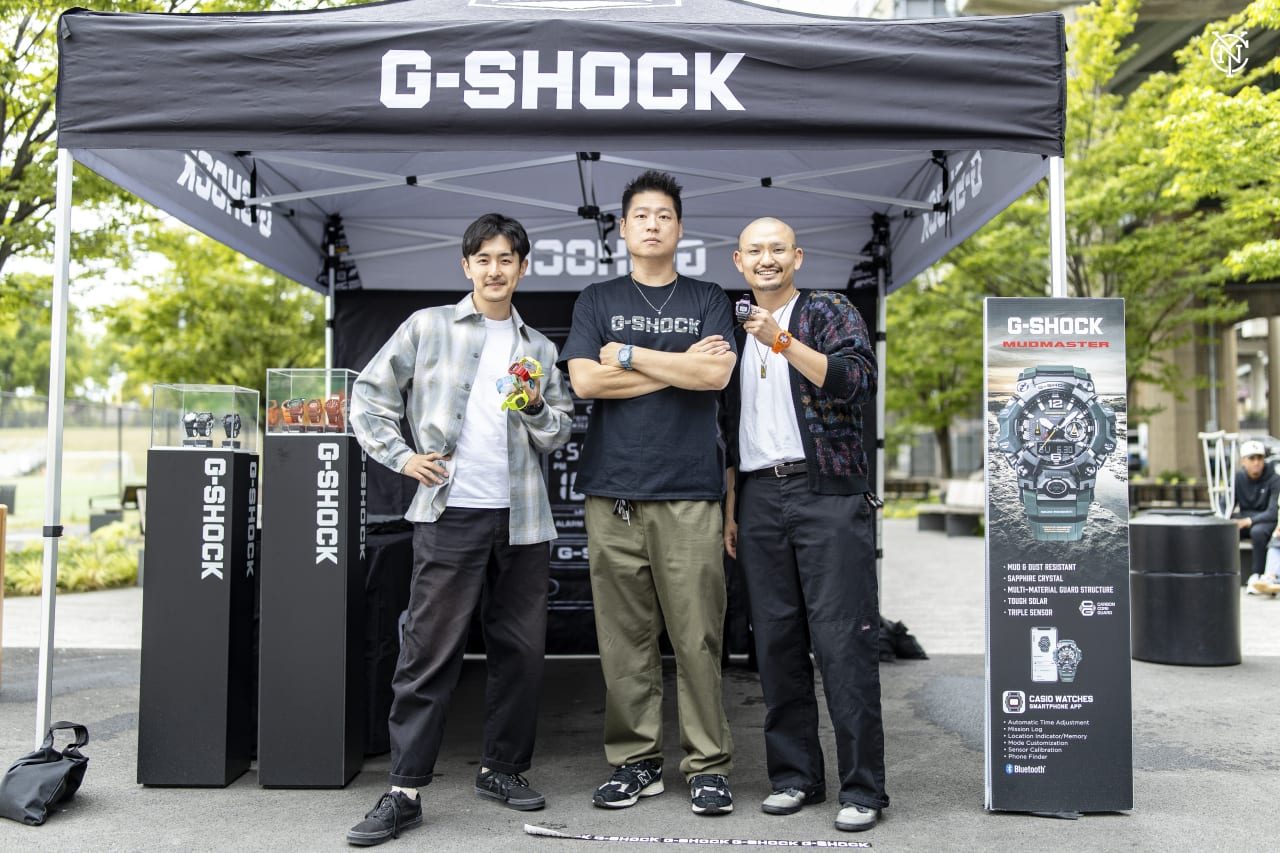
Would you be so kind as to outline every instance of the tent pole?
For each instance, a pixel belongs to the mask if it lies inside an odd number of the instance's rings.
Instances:
[[[884,440],[886,411],[885,392],[887,381],[886,357],[887,353],[887,292],[887,280],[885,264],[879,264],[877,270],[877,321],[876,350],[877,370],[876,417],[877,425],[875,493],[883,499],[885,491],[886,444]],[[881,573],[883,538],[883,508],[875,513],[877,553],[876,572],[878,585],[882,580]]]
[[[68,149],[59,148],[57,154],[55,208],[55,232],[51,332],[48,432],[46,450],[44,548],[43,557],[41,626],[37,694],[37,713],[34,744],[37,748],[42,744],[51,721],[52,674],[51,667],[55,628],[55,611],[58,551],[58,540],[62,532],[60,521],[67,316],[69,281],[73,160]]]
[[[1064,159],[1059,156],[1050,157],[1049,165],[1051,269],[1051,295],[1056,298],[1067,297],[1066,278],[1066,228]]]
[[[328,256],[328,288],[325,298],[325,369],[333,369],[334,298],[336,287],[336,248],[331,234],[327,248]]]

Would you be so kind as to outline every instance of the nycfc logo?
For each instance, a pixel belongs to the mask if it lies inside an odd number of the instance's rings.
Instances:
[[[1244,56],[1244,50],[1250,46],[1246,38],[1247,30],[1239,35],[1228,33],[1215,32],[1213,42],[1210,48],[1210,58],[1215,67],[1230,77],[1244,70],[1249,61]]]
[[[518,104],[521,110],[537,110],[542,106],[559,110],[573,110],[575,103],[589,111],[617,111],[634,104],[644,110],[711,110],[717,105],[728,112],[745,110],[729,87],[729,79],[746,54],[695,52],[690,56],[679,52],[645,52],[634,58],[618,51],[542,51],[476,50],[465,55],[461,71],[441,69],[428,51],[396,49],[384,52],[381,63],[380,102],[390,109],[418,109],[428,106],[435,90],[463,89],[461,99],[469,109],[507,110]]]

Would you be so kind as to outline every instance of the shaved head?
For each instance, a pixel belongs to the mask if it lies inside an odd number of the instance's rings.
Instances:
[[[793,247],[797,241],[794,230],[783,221],[773,217],[761,217],[748,224],[739,235],[739,248],[747,246],[752,240],[752,236],[762,236],[765,232],[771,235],[781,233]]]

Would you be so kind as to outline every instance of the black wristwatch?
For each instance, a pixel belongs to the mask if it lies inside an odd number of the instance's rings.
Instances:
[[[541,413],[546,406],[545,399],[541,399],[535,404],[531,404],[520,410],[525,416],[535,416]]]
[[[1061,365],[1041,365],[1024,369],[1018,377],[1014,397],[998,415],[997,448],[1006,455],[1016,475],[1021,497],[1034,538],[1039,541],[1076,541],[1082,537],[1101,464],[1117,445],[1115,411],[1102,403],[1089,373],[1083,368]]]

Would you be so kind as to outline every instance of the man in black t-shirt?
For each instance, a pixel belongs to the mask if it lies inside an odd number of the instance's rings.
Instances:
[[[662,665],[657,638],[665,625],[675,654],[681,741],[687,751],[680,767],[690,785],[692,811],[710,816],[733,811],[727,777],[731,767],[731,739],[722,704],[720,663],[725,602],[720,501],[723,491],[723,468],[717,429],[718,391],[727,384],[736,362],[730,301],[718,285],[676,275],[674,259],[682,232],[680,187],[670,175],[650,171],[638,177],[624,190],[620,226],[633,266],[632,274],[587,287],[576,302],[570,335],[562,351],[575,393],[594,402],[575,486],[584,496],[591,580],[601,662],[606,685],[605,752],[615,772],[593,795],[597,807],[622,808],[662,791]]]

